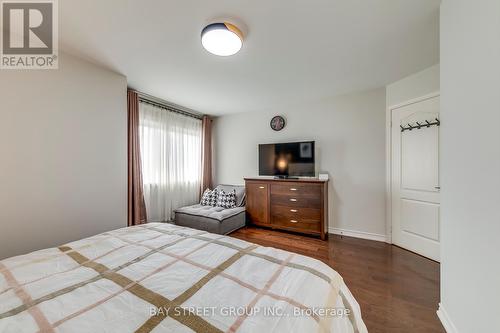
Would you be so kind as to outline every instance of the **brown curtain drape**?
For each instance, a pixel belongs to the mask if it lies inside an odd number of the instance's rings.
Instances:
[[[139,133],[139,98],[137,92],[128,89],[127,94],[128,120],[128,226],[143,224],[147,222],[146,210],[143,192],[143,186],[141,164]]]
[[[202,120],[202,169],[200,195],[207,188],[213,188],[212,171],[212,120],[209,116],[205,115]]]

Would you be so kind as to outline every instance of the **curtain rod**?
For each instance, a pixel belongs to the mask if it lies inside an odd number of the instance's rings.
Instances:
[[[197,119],[202,119],[203,115],[196,112],[190,109],[171,103],[159,98],[152,96],[151,95],[134,90],[138,95],[140,101],[145,103],[159,107],[166,110],[184,115],[190,117]]]

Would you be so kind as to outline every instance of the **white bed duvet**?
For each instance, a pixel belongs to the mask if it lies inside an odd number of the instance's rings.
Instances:
[[[367,332],[358,305],[339,274],[321,262],[304,256],[272,248],[262,247],[236,239],[163,223],[150,223],[145,225],[115,230],[58,247],[0,261],[0,332],[232,332]]]

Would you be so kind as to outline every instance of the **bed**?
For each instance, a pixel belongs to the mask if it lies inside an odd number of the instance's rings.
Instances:
[[[104,233],[55,248],[46,249],[0,261],[0,332],[240,332],[367,332],[359,307],[340,275],[322,262],[303,256],[272,248],[263,247],[237,239],[164,223],[149,223],[144,225],[124,228]]]

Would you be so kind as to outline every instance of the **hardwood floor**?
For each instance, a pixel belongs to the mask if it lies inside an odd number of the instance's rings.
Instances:
[[[384,243],[334,235],[329,234],[329,239],[325,241],[312,237],[253,227],[246,227],[231,234],[231,236],[264,246],[274,247],[312,257],[323,261],[342,275],[347,285],[361,306],[362,315],[370,333],[383,332],[445,332],[436,314],[439,300],[439,264],[435,262],[403,249]]]

